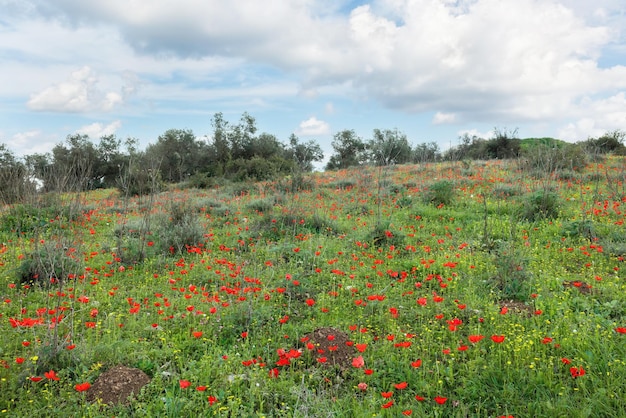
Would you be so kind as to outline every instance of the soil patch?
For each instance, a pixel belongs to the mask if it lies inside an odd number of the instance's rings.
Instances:
[[[115,366],[100,375],[87,392],[87,400],[93,402],[99,399],[103,403],[108,405],[121,404],[125,405],[129,403],[129,397],[138,394],[143,386],[150,382],[150,378],[140,369],[123,366]]]
[[[319,328],[304,336],[304,341],[312,343],[315,347],[313,353],[319,364],[329,366],[337,366],[342,369],[347,369],[351,367],[355,349],[351,344],[350,336],[342,331],[331,327]],[[320,362],[319,359],[326,359],[325,362]]]
[[[501,309],[506,308],[511,312],[526,317],[530,317],[534,316],[535,310],[533,306],[525,304],[526,303],[510,300],[512,301],[501,301],[500,303]]]
[[[562,285],[565,289],[568,288],[573,288],[578,289],[579,292],[585,294],[590,294],[592,291],[592,286],[589,284],[583,281],[563,281]]]

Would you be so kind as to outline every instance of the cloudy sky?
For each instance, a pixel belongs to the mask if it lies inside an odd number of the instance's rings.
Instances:
[[[95,141],[105,134],[138,138],[144,148],[169,128],[190,129],[198,136],[210,135],[212,114],[221,111],[226,119],[235,123],[244,111],[255,117],[260,131],[272,133],[285,142],[294,131],[302,140],[317,140],[330,156],[332,134],[344,129],[353,129],[366,140],[374,128],[403,130],[414,144],[436,140],[442,149],[458,144],[458,136],[465,132],[487,135],[494,127],[519,130],[520,137],[551,136],[574,142],[615,129],[626,129],[626,2],[620,0],[231,0],[0,0],[0,141],[19,155],[48,151],[70,133],[86,133]]]

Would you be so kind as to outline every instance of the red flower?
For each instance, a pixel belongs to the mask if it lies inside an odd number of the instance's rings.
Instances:
[[[381,396],[386,399],[391,397],[392,395],[393,397],[393,392],[391,391],[387,392],[383,392],[382,391]]]
[[[79,392],[83,392],[88,390],[91,386],[92,385],[88,382],[83,382],[85,383],[76,384],[75,386],[75,390]]]
[[[618,327],[614,329],[615,331],[616,332],[620,334],[626,334],[626,327]]]
[[[550,337],[544,337],[542,340],[542,344],[548,344],[552,342],[554,340]]]
[[[311,307],[315,305],[315,300],[310,298],[306,300],[306,304]]]
[[[362,356],[357,356],[359,357],[353,358],[352,362],[352,366],[356,368],[360,368],[364,366],[364,360]]]
[[[394,402],[395,401],[391,400],[386,403],[382,405],[382,408],[387,409],[391,407],[394,403]]]
[[[434,400],[437,404],[442,405],[447,401],[447,399],[446,397],[438,396],[434,398]]]
[[[404,410],[402,413],[403,415],[408,416],[412,415],[412,410]]]
[[[201,331],[195,331],[192,333],[194,338],[201,338],[203,334],[203,332]]]
[[[210,406],[212,406],[216,401],[217,403],[217,398],[213,396],[208,396],[207,400],[208,400]]]
[[[561,358],[562,363],[566,365],[572,364],[571,363],[571,361],[567,358]]]
[[[364,352],[366,350],[367,344],[363,343],[364,344],[357,344],[355,345],[358,351],[360,352]]]
[[[402,382],[400,383],[394,384],[394,387],[399,390],[402,390],[406,388],[408,384],[406,383],[408,382]]]
[[[468,338],[471,343],[475,344],[482,340],[485,337],[482,335],[470,335]]]
[[[16,363],[18,364],[22,364],[25,360],[25,359],[21,357],[17,357],[15,360]]]
[[[44,375],[47,379],[57,381],[61,379],[55,374],[57,373],[53,370],[51,370],[49,371],[44,373]]]
[[[187,389],[191,384],[192,383],[186,380],[179,380],[179,385],[181,389]]]
[[[574,379],[578,377],[584,376],[586,372],[585,371],[582,367],[571,367],[570,370],[571,375]]]
[[[415,398],[416,400],[421,402],[426,400],[425,399],[425,398],[419,395],[416,395]]]
[[[279,369],[277,368],[272,368],[274,369],[270,369],[269,373],[269,377],[272,378],[277,378],[279,375]]]
[[[35,383],[40,381],[44,378],[37,376],[36,376],[29,377],[29,381],[30,380]]]
[[[503,335],[492,335],[491,338],[494,343],[501,343],[505,340],[505,336]]]
[[[469,347],[466,345],[462,345],[458,347],[457,350],[460,351],[466,351]]]
[[[415,368],[419,368],[422,364],[422,360],[420,359],[417,360],[412,362],[411,361],[411,366]]]

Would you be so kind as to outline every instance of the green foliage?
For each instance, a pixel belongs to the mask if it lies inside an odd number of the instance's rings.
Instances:
[[[552,173],[562,171],[570,171],[579,172],[585,168],[586,164],[586,156],[583,148],[578,145],[568,144],[556,147],[551,147],[541,144],[528,149],[524,151],[521,166],[522,170],[532,172],[536,177],[541,178],[552,175]]]
[[[335,134],[333,138],[332,145],[335,153],[330,158],[326,166],[326,170],[337,170],[353,166],[357,166],[362,164],[366,158],[366,145],[360,137],[356,134],[354,130],[344,130]]]
[[[35,186],[29,178],[29,174],[26,165],[17,159],[5,144],[0,144],[0,204],[10,204],[23,201],[30,196],[35,195]]]
[[[383,130],[375,129],[373,133],[373,139],[368,142],[367,147],[369,154],[369,161],[373,164],[379,166],[386,166],[398,164],[403,164],[412,160],[412,149],[405,134],[395,130]]]
[[[81,256],[71,244],[70,240],[57,238],[41,242],[32,253],[25,255],[19,266],[20,283],[24,284],[46,287],[58,284],[72,279],[76,279],[83,274],[84,269]]]
[[[0,226],[1,230],[17,234],[19,236],[36,233],[44,233],[51,230],[58,230],[69,222],[77,219],[82,213],[82,208],[72,204],[68,204],[64,205],[61,201],[52,197],[52,194],[41,198],[39,202],[32,204],[19,204],[11,206],[4,212],[0,218]]]
[[[449,180],[439,180],[427,186],[426,190],[424,193],[424,202],[432,204],[436,206],[445,205],[449,205],[453,203],[455,198],[455,187],[453,182]]]
[[[496,267],[497,273],[491,280],[498,292],[499,300],[506,301],[518,301],[523,302],[529,300],[532,292],[531,275],[527,267],[528,260],[521,251],[509,242],[504,241],[499,243],[494,253],[494,264]]]
[[[365,238],[365,241],[376,248],[382,248],[386,249],[392,246],[399,247],[403,245],[406,236],[388,223],[376,224],[373,230],[370,231]]]
[[[592,154],[603,154],[626,155],[626,146],[623,144],[626,137],[626,132],[619,130],[615,130],[613,131],[607,132],[603,135],[597,138],[590,138],[582,143],[583,148],[588,152]]]
[[[556,192],[549,190],[538,190],[525,196],[522,203],[520,215],[521,219],[529,221],[534,221],[542,219],[554,219],[558,217],[560,209],[561,201],[558,194]]]
[[[224,182],[210,191],[172,189],[138,198],[100,190],[63,198],[86,203],[62,219],[59,228],[31,228],[20,235],[0,230],[0,283],[3,293],[0,311],[4,326],[0,335],[0,401],[6,416],[26,416],[40,410],[51,416],[421,416],[524,416],[551,417],[626,416],[626,375],[623,365],[626,304],[623,275],[626,240],[623,230],[623,204],[610,185],[625,163],[612,155],[603,167],[588,166],[574,182],[554,176],[545,181],[526,176],[515,164],[498,161],[468,164],[467,171],[457,163],[422,164],[418,167],[363,167],[309,176],[311,191],[292,193],[288,180],[238,184]],[[138,366],[153,378],[129,404],[109,405],[89,401],[91,392],[77,392],[75,384],[95,381],[112,365]],[[60,265],[81,275],[59,287],[21,285],[22,268],[32,280],[28,261],[52,260],[43,275]],[[520,222],[518,208],[532,201],[529,189],[555,193],[559,204],[558,217],[549,221]],[[454,203],[440,208],[418,201],[439,180],[453,184]],[[123,248],[144,256],[141,264],[128,263]],[[37,205],[62,207],[60,198]],[[602,172],[608,170],[588,183],[588,171]]]
[[[201,223],[197,214],[189,204],[184,202],[174,201],[169,204],[168,211],[166,214],[155,219],[154,236],[158,237],[158,241],[159,247],[163,253],[185,253],[189,247],[203,246],[206,240],[204,237],[206,230]]]

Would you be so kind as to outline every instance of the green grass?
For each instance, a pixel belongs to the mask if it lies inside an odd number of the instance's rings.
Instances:
[[[75,216],[40,219],[46,213],[58,213],[48,207],[16,232],[16,210],[4,210],[0,243],[0,416],[176,416],[325,417],[380,416],[497,417],[626,417],[626,335],[617,331],[626,327],[626,291],[621,238],[626,204],[602,181],[524,178],[512,163],[497,161],[474,166],[470,173],[453,164],[398,166],[379,179],[374,171],[361,185],[362,171],[319,172],[306,179],[313,187],[290,193],[278,183],[210,190],[171,191],[127,203],[108,190],[81,197],[88,209]],[[94,382],[104,370],[119,364],[141,369],[153,379],[128,405],[106,406],[88,402],[74,385]],[[347,363],[341,367],[319,362],[332,354],[311,349],[303,337],[326,326],[348,335]],[[78,265],[85,270],[52,284],[21,280],[23,269],[44,261],[45,272]],[[543,207],[528,208],[548,185],[559,208],[546,216],[530,216]],[[445,204],[432,204],[432,184],[445,184]],[[298,354],[281,363],[281,350]],[[623,168],[625,160],[615,159],[604,163]],[[54,257],[40,255],[45,248],[55,248]],[[60,380],[44,377],[52,369]],[[363,367],[351,365],[361,355]],[[585,373],[573,378],[572,367]],[[192,383],[182,389],[180,380]]]

